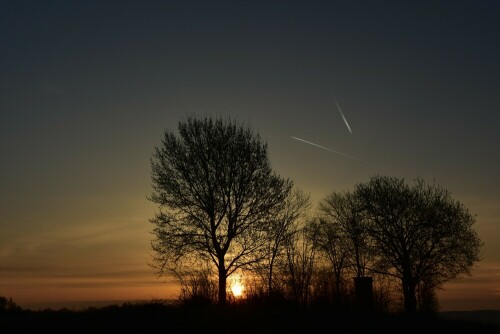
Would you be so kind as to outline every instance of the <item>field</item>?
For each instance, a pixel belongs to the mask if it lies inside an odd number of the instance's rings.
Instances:
[[[338,311],[327,308],[313,308],[303,309],[295,306],[283,305],[229,305],[225,307],[210,305],[176,305],[153,302],[151,303],[127,303],[96,308],[92,308],[76,311],[66,309],[33,311],[19,309],[0,313],[0,333],[118,333],[158,332],[167,333],[319,333],[327,332],[370,333],[381,331],[388,333],[500,333],[500,311],[456,312],[411,315],[353,311]]]

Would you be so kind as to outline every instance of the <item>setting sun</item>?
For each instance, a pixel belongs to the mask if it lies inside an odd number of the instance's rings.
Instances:
[[[241,297],[243,293],[244,287],[241,283],[237,282],[234,282],[231,286],[231,290],[232,292],[235,297]]]

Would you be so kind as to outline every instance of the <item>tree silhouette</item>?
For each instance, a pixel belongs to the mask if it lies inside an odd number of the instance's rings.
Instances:
[[[151,221],[154,225],[152,247],[154,253],[152,265],[159,275],[174,274],[181,268],[196,268],[197,263],[212,263],[218,275],[218,302],[223,305],[226,301],[226,291],[227,279],[234,271],[257,265],[268,255],[267,243],[273,220],[281,210],[294,185],[290,180],[282,178],[271,170],[267,152],[267,146],[250,127],[238,124],[230,119],[204,117],[200,119],[188,117],[178,123],[179,136],[166,130],[161,145],[155,149],[151,162],[152,170],[153,192],[149,199],[159,205],[159,211]]]
[[[372,278],[366,275],[373,275],[372,268],[375,261],[371,239],[366,228],[363,209],[357,197],[348,191],[338,192],[334,191],[323,199],[318,206],[319,216],[316,220],[316,226],[310,226],[318,231],[320,252],[325,254],[333,269],[336,295],[341,296],[341,287],[346,283],[346,273],[354,276],[356,300],[359,307],[372,308]]]
[[[334,294],[339,295],[342,289],[343,284],[345,280],[344,273],[347,268],[347,254],[348,250],[346,246],[345,240],[342,235],[339,224],[329,224],[324,218],[316,218],[310,221],[306,227],[307,237],[311,240],[315,240],[313,243],[321,254],[326,258],[331,267],[333,275],[334,286]]]
[[[341,282],[345,281],[344,272],[348,272],[358,278],[366,276],[374,263],[373,246],[365,225],[364,212],[358,199],[351,192],[332,192],[319,203],[319,216],[316,220],[315,226],[310,226],[319,232],[319,240],[318,244],[322,253],[325,254],[331,264],[335,274],[336,290],[340,291]]]
[[[4,296],[0,296],[0,313],[5,312],[20,311],[22,310],[20,306],[19,306],[14,302],[12,298],[8,298]]]
[[[310,197],[298,189],[294,189],[285,200],[281,208],[277,214],[273,219],[268,236],[268,256],[263,263],[263,269],[264,275],[267,285],[267,292],[270,297],[273,292],[273,277],[276,264],[282,263],[287,254],[287,248],[290,244],[289,241],[299,229],[298,225],[301,218],[305,218],[305,215],[310,205],[309,201]]]
[[[360,202],[366,216],[368,232],[376,245],[380,268],[385,268],[385,273],[392,275],[400,280],[404,298],[405,311],[414,312],[417,308],[417,292],[419,287],[426,290],[427,295],[448,280],[457,278],[465,274],[469,274],[474,263],[480,260],[481,241],[473,228],[475,217],[459,202],[451,198],[450,192],[435,183],[427,184],[421,179],[416,179],[413,185],[407,184],[404,179],[382,176],[373,176],[369,182],[357,184],[353,193]]]
[[[286,286],[285,291],[289,299],[301,305],[306,305],[310,302],[313,279],[316,263],[317,248],[315,244],[316,238],[308,236],[308,231],[303,228],[298,228],[295,233],[291,233],[287,239],[286,244],[286,256],[283,268],[283,276]]]

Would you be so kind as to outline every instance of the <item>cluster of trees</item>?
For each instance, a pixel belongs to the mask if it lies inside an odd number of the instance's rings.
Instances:
[[[21,311],[21,307],[16,304],[13,300],[12,298],[8,298],[4,296],[0,296],[0,314],[6,312]]]
[[[305,304],[324,299],[340,303],[347,300],[352,293],[353,277],[373,277],[379,297],[387,296],[388,287],[396,287],[404,302],[404,310],[408,312],[436,307],[435,291],[445,282],[470,273],[473,264],[479,260],[482,243],[474,229],[475,217],[446,190],[434,182],[429,184],[418,178],[411,185],[403,179],[380,175],[372,176],[368,182],[356,184],[352,191],[334,191],[320,202],[317,210],[312,214],[309,196],[296,187],[291,180],[282,177],[272,170],[268,157],[267,145],[251,127],[226,118],[202,118],[188,117],[178,123],[178,135],[166,130],[160,146],[156,147],[151,159],[153,192],[149,199],[160,207],[151,221],[154,225],[152,247],[154,256],[152,264],[157,274],[176,278],[183,285],[182,293],[214,299],[223,305],[228,299],[228,280],[232,275],[244,273],[247,291],[251,290],[253,296],[279,297]]]

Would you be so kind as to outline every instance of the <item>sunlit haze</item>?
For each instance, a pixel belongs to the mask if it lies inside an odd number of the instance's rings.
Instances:
[[[236,282],[232,284],[231,287],[232,294],[236,297],[240,297],[243,295],[244,287],[241,283],[237,282]]]

